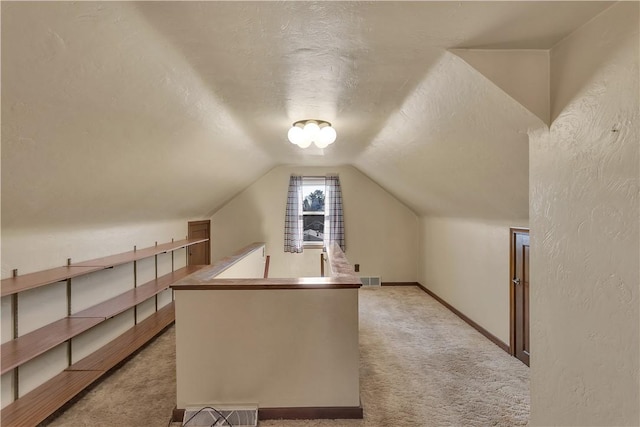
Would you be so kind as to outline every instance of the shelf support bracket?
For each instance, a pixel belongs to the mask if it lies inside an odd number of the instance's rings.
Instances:
[[[18,293],[11,294],[12,307],[13,339],[17,339],[19,331],[18,324]],[[17,400],[19,397],[19,369],[17,366],[13,371],[13,390],[14,400]],[[12,274],[14,278],[18,277],[18,269],[13,269]]]

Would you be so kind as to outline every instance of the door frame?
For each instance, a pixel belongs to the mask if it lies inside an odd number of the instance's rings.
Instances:
[[[509,282],[508,281],[509,291],[510,319],[509,323],[510,327],[510,335],[509,352],[514,358],[516,353],[515,346],[516,320],[515,305],[515,293],[512,281],[515,273],[516,253],[516,233],[525,233],[530,236],[530,229],[522,227],[510,227],[510,258],[509,263],[510,267]]]
[[[188,233],[187,238],[191,238],[191,225],[202,225],[206,224],[209,238],[209,241],[205,242],[207,246],[206,255],[206,265],[211,265],[211,220],[199,220],[195,221],[188,221]],[[187,250],[187,264],[189,264],[189,258],[188,247]]]

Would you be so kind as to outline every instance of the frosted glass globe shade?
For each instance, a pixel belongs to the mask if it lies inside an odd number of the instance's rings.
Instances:
[[[289,141],[293,144],[299,145],[304,139],[304,132],[302,128],[297,126],[294,126],[289,129],[288,133],[288,137]]]
[[[314,143],[317,147],[322,149],[327,147],[329,144],[321,140],[318,140],[314,141]]]
[[[306,140],[307,139],[311,142],[315,140],[317,136],[320,129],[317,123],[313,121],[309,121],[311,122],[306,123],[304,127],[304,132]]]
[[[321,142],[327,146],[331,144],[336,141],[337,134],[334,128],[330,126],[326,126],[319,130],[320,131],[317,139]]]
[[[311,145],[312,141],[311,140],[307,138],[303,138],[301,142],[297,144],[300,148],[307,148]]]

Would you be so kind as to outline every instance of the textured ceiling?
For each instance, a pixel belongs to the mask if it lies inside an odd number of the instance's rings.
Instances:
[[[2,2],[2,227],[40,226],[193,217],[209,214],[276,164],[356,166],[420,214],[526,219],[528,202],[528,129],[542,125],[542,121],[448,49],[548,49],[611,4],[598,2],[289,2]],[[337,142],[325,150],[303,150],[286,142],[286,131],[293,121],[306,118],[330,120],[338,131]]]

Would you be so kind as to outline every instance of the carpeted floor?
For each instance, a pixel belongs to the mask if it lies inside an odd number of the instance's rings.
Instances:
[[[297,426],[304,427],[345,426],[515,426],[527,424],[529,413],[529,369],[489,341],[428,295],[415,287],[361,288],[360,299],[361,398],[364,411],[364,420],[356,420],[261,421],[259,426]],[[49,426],[82,427],[129,427],[167,426],[175,400],[175,331],[172,327],[114,373],[96,386],[51,422]]]

